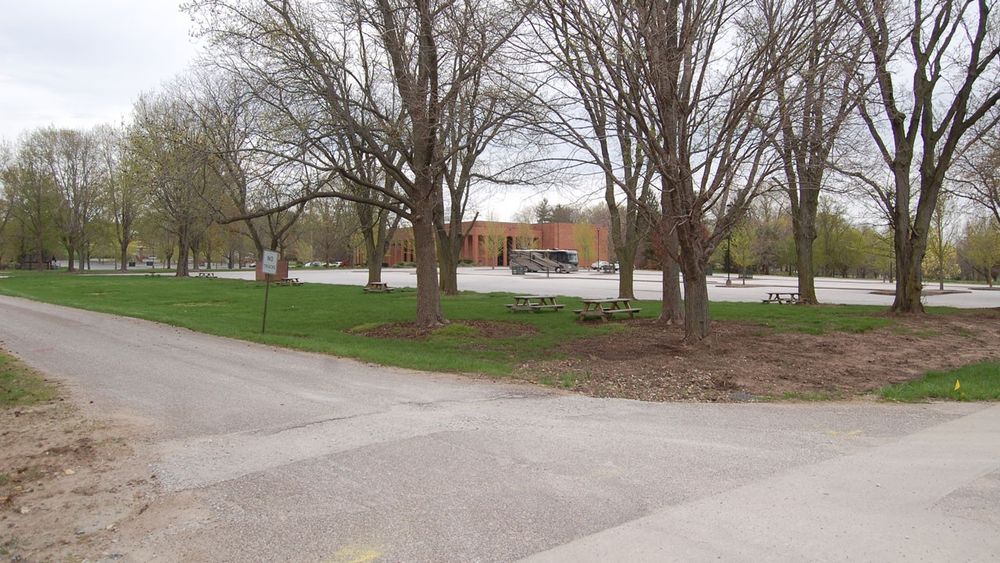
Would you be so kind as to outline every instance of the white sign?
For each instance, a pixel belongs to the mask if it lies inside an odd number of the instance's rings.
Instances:
[[[278,252],[269,250],[263,251],[262,266],[262,273],[273,275],[277,273],[277,266],[279,258]]]

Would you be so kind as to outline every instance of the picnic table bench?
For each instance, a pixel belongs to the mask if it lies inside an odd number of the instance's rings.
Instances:
[[[297,278],[283,278],[277,282],[278,285],[282,285],[297,286],[303,283]]]
[[[388,293],[393,291],[395,289],[389,287],[386,282],[377,281],[379,282],[369,282],[364,288],[364,292],[377,293]]]
[[[514,297],[515,301],[513,304],[505,304],[510,312],[527,311],[537,312],[545,310],[557,311],[565,306],[561,304],[557,304],[555,296],[545,295],[523,295]]]
[[[592,318],[599,318],[605,321],[619,314],[627,314],[630,318],[634,318],[635,313],[641,312],[640,308],[631,307],[630,299],[624,298],[608,298],[606,299],[586,299],[582,300],[583,308],[573,311],[581,321]]]
[[[197,277],[210,278],[217,278],[217,277],[214,273],[210,272],[199,272]]]
[[[799,304],[799,292],[768,292],[768,298],[763,300],[762,303],[794,304]]]

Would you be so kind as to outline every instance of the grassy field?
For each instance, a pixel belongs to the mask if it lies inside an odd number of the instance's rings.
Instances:
[[[510,314],[503,305],[512,302],[510,293],[485,294],[468,292],[443,299],[444,314],[451,320],[519,321],[534,326],[536,334],[485,339],[469,326],[451,326],[440,329],[425,340],[374,338],[357,333],[383,324],[412,321],[415,309],[415,289],[402,289],[390,294],[364,294],[359,287],[310,284],[294,287],[272,285],[267,334],[259,334],[264,290],[263,284],[236,280],[132,276],[87,276],[52,273],[18,273],[0,281],[0,293],[86,309],[152,320],[213,334],[417,369],[507,375],[525,361],[553,357],[557,345],[567,340],[620,330],[620,323],[577,323],[568,313]],[[787,307],[750,303],[712,303],[713,318],[756,322],[779,331],[796,331],[816,334],[831,331],[862,332],[893,323],[881,307],[829,306],[814,308]],[[642,317],[651,318],[659,314],[660,302],[640,302]],[[559,300],[570,310],[580,307],[580,299],[568,297]]]
[[[11,356],[0,352],[0,408],[7,407],[28,405],[49,400],[55,396],[55,389],[50,385],[44,382],[41,376]]]
[[[963,367],[956,370],[944,372],[931,372],[919,379],[896,385],[886,387],[879,390],[880,397],[888,400],[904,402],[916,402],[931,399],[945,399],[963,401],[991,401],[1000,400],[1000,362],[984,362]]]

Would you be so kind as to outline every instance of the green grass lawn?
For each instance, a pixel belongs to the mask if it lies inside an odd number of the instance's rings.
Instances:
[[[56,395],[54,387],[44,382],[41,376],[11,356],[0,352],[0,408],[14,406],[22,406],[50,400]]]
[[[1000,400],[1000,362],[984,362],[966,366],[956,370],[944,372],[931,372],[919,379],[879,389],[881,397],[888,400],[906,402],[915,402],[930,399],[947,399],[963,401],[979,401]],[[955,390],[956,382],[960,383],[959,388]]]
[[[567,340],[622,330],[622,323],[579,323],[567,312],[580,307],[580,299],[568,297],[560,299],[566,310],[556,313],[509,313],[503,305],[512,302],[511,294],[466,292],[454,297],[443,297],[444,314],[450,320],[518,321],[535,326],[536,334],[489,339],[469,327],[451,326],[441,329],[425,340],[371,338],[357,332],[386,323],[413,321],[417,293],[412,289],[401,289],[389,294],[364,294],[360,287],[310,284],[293,287],[271,285],[267,335],[260,334],[264,284],[237,280],[133,276],[72,275],[64,273],[15,273],[0,282],[0,293],[81,308],[157,321],[212,334],[371,361],[383,364],[420,369],[506,375],[528,360],[557,359],[556,347]],[[710,305],[713,319],[756,322],[780,332],[803,332],[815,334],[832,331],[863,332],[893,323],[881,307],[847,306],[800,307],[753,303],[718,303]],[[658,301],[639,302],[644,319],[658,316],[661,307]]]

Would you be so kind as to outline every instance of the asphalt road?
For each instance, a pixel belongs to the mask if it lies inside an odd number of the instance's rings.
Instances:
[[[249,344],[141,321],[0,297],[0,346],[67,383],[74,397],[90,409],[139,421],[142,443],[165,490],[160,505],[181,507],[174,521],[116,546],[126,560],[193,561],[507,561],[530,557],[538,561],[857,560],[995,560],[1000,540],[1000,406],[972,404],[889,405],[864,402],[805,404],[660,404],[565,395],[536,387],[378,367],[341,359]]]

